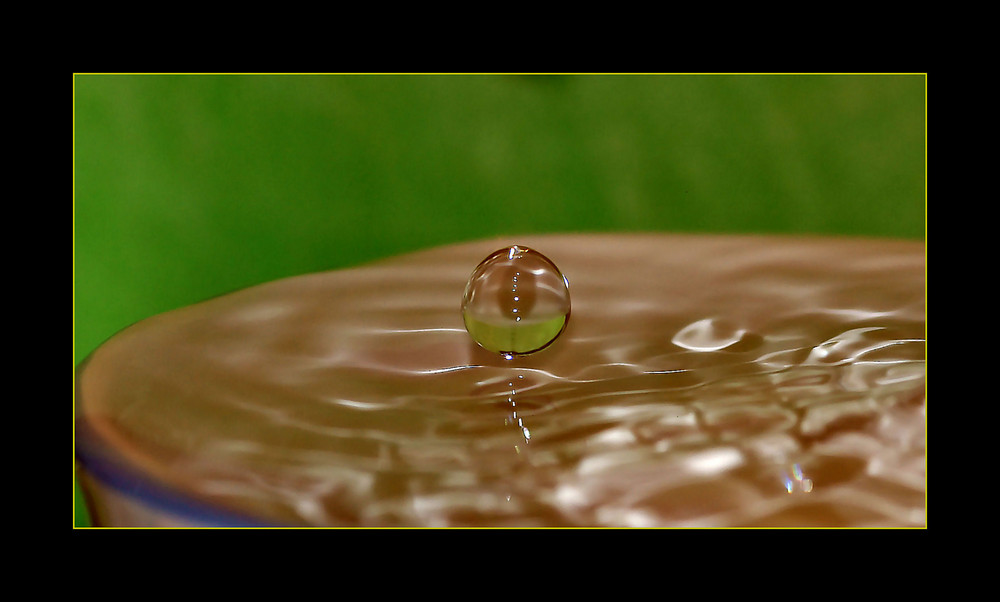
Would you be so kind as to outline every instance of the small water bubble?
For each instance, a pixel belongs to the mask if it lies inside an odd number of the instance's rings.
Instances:
[[[706,318],[687,325],[674,335],[672,343],[689,350],[702,352],[717,351],[737,346],[749,333],[736,325],[725,320],[714,318]]]
[[[813,481],[804,475],[800,464],[796,463],[791,465],[791,477],[786,471],[782,476],[783,483],[787,493],[792,494],[797,490],[806,493],[810,493],[813,489]]]
[[[474,340],[485,349],[498,353],[508,360],[516,356],[533,353],[551,344],[565,329],[570,313],[570,301],[568,281],[553,262],[539,252],[523,246],[515,245],[492,253],[475,268],[466,286],[462,304],[462,312],[466,328]]]

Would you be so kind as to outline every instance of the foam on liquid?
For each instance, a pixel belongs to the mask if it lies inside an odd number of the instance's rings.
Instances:
[[[644,235],[565,235],[475,242],[425,251],[358,268],[301,276],[261,285],[145,320],[116,335],[92,354],[78,374],[77,418],[83,468],[100,456],[147,484],[177,494],[176,498],[269,525],[388,526],[924,526],[925,253],[921,242],[826,238]],[[492,250],[520,241],[552,258],[573,283],[573,318],[555,343],[532,355],[508,361],[471,341],[458,306],[471,269]]]

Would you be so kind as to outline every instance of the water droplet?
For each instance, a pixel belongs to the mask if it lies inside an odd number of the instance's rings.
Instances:
[[[462,304],[462,312],[466,328],[474,340],[485,349],[498,353],[507,359],[520,355],[536,352],[552,343],[564,330],[570,316],[570,302],[568,281],[553,262],[540,253],[526,247],[515,245],[493,253],[476,267],[467,283]]]
[[[787,472],[783,472],[782,479],[785,489],[789,494],[793,493],[797,490],[806,493],[810,493],[813,489],[813,481],[804,475],[800,464],[796,463],[791,465],[791,477]]]

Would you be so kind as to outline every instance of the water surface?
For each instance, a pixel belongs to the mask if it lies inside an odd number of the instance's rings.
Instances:
[[[174,503],[206,506],[276,526],[925,526],[925,254],[922,242],[828,238],[667,235],[565,235],[482,241],[428,250],[353,269],[311,274],[265,284],[147,319],[116,335],[91,355],[78,375],[77,416],[81,465],[107,460],[119,470],[143,475],[134,491],[164,488],[178,495]],[[524,244],[555,260],[570,282],[573,316],[562,335],[542,352],[508,361],[475,345],[464,328],[459,304],[471,270],[490,253],[509,244]]]

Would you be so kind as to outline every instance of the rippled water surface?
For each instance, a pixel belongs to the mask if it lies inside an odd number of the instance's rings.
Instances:
[[[188,501],[237,513],[269,525],[451,526],[925,526],[925,256],[923,242],[780,237],[575,235],[484,241],[429,250],[362,267],[284,279],[151,318],[119,333],[94,353],[78,375],[78,455],[84,468],[98,456]],[[513,242],[527,245],[554,259],[570,282],[573,317],[556,343],[533,355],[506,360],[475,345],[464,328],[459,304],[470,272],[487,254]]]

